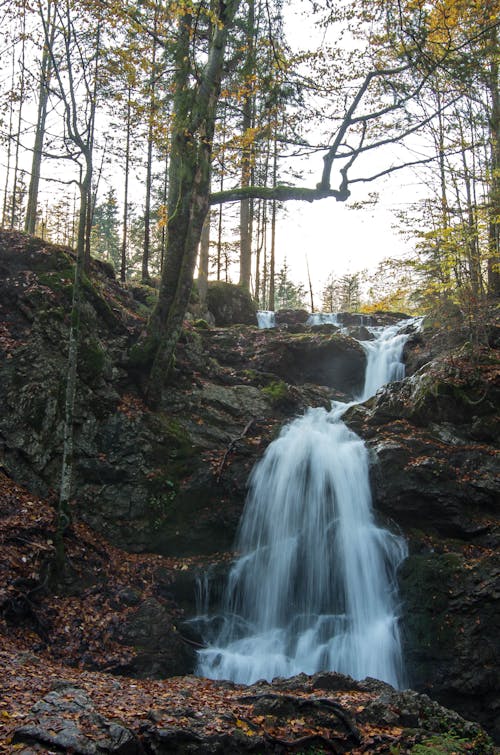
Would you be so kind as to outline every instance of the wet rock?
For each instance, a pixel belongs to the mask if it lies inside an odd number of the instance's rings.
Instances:
[[[498,653],[499,618],[498,523],[500,492],[500,461],[495,430],[498,425],[499,392],[493,355],[471,362],[462,358],[441,357],[404,381],[388,386],[363,406],[353,407],[344,418],[366,441],[372,453],[372,479],[375,508],[406,533],[410,541],[411,555],[401,568],[400,583],[403,600],[403,633],[410,685],[427,692],[443,703],[481,722],[499,738],[500,685],[493,671]]]
[[[289,326],[305,325],[310,314],[306,310],[300,309],[279,309],[275,315],[275,320],[276,326]]]
[[[312,383],[328,386],[352,397],[361,390],[364,380],[364,372],[367,356],[358,342],[345,336],[334,334],[330,335],[306,333],[298,335],[291,335],[286,338],[272,334],[255,353],[253,364],[260,370],[270,371],[289,382],[297,384]]]
[[[374,340],[375,336],[363,325],[349,328],[349,333],[350,337],[357,339],[355,340],[363,341]]]
[[[498,740],[500,733],[498,715],[500,692],[496,670],[496,660],[500,651],[500,558],[489,549],[476,549],[477,556],[473,561],[456,552],[414,554],[404,563],[399,577],[404,608],[403,633],[410,685],[431,694],[445,704],[483,723]]]

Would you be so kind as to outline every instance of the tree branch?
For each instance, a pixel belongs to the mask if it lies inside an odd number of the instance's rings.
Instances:
[[[344,179],[339,190],[335,190],[328,188],[323,188],[320,184],[315,188],[300,187],[285,185],[278,185],[274,187],[261,187],[257,186],[239,187],[212,193],[210,196],[210,205],[217,205],[247,199],[257,199],[283,201],[294,200],[311,202],[327,198],[333,198],[337,201],[343,202],[347,200],[350,195]]]

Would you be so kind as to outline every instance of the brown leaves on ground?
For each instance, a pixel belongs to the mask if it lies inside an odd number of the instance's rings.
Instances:
[[[49,503],[30,494],[0,471],[0,546],[2,550],[0,569],[0,638],[8,637],[22,648],[33,650],[55,660],[60,659],[70,666],[97,668],[113,668],[128,663],[133,649],[122,644],[121,632],[125,621],[141,602],[152,597],[165,606],[173,623],[180,615],[179,609],[162,595],[157,574],[161,568],[161,585],[164,591],[170,574],[174,577],[176,571],[194,566],[196,559],[170,559],[154,554],[130,554],[112,546],[83,523],[75,522],[66,534],[67,573],[57,586],[53,587],[50,575],[50,565],[54,556],[55,510]]]

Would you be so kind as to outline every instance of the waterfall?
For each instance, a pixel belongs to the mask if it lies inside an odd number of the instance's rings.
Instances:
[[[364,341],[360,342],[367,356],[367,363],[364,386],[360,401],[364,401],[376,393],[379,388],[389,382],[402,379],[404,375],[404,365],[401,360],[404,345],[409,337],[407,333],[401,333],[402,323],[386,327],[372,327],[368,329],[378,337],[373,341]],[[409,321],[404,321],[403,326],[407,326]]]
[[[315,326],[325,324],[332,324],[337,326],[339,325],[338,314],[336,313],[313,313],[309,315],[306,325]]]
[[[275,311],[266,311],[262,310],[257,312],[257,320],[259,329],[263,329],[274,328],[276,324],[275,319]]]
[[[359,679],[371,675],[400,688],[405,680],[399,632],[396,570],[407,554],[405,540],[376,524],[371,501],[368,452],[362,440],[342,422],[341,417],[348,405],[335,403],[330,412],[313,408],[286,426],[251,473],[249,492],[235,548],[241,554],[230,571],[220,615],[204,618],[204,638],[208,646],[199,653],[197,674],[247,684],[262,679],[333,669]],[[363,342],[367,355],[366,379],[361,401],[389,380],[403,376],[402,351],[406,338],[399,325],[378,330],[376,342]]]

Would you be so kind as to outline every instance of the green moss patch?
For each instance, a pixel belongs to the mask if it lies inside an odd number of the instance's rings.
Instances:
[[[78,363],[78,367],[81,377],[87,380],[95,380],[101,375],[105,365],[105,353],[99,342],[96,339],[92,338],[87,340],[83,340],[79,346]]]

